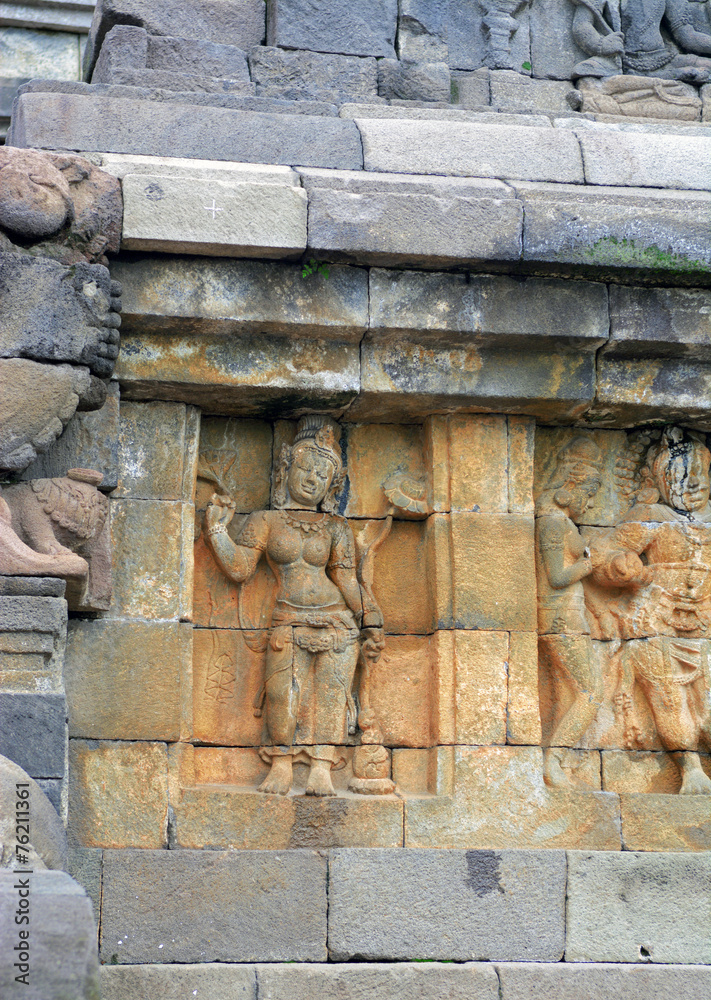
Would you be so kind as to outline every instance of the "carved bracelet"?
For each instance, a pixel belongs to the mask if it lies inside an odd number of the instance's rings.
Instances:
[[[208,528],[206,532],[208,538],[217,534],[227,534],[227,530],[224,524],[220,522]]]

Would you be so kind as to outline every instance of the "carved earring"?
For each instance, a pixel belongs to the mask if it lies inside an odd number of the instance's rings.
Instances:
[[[568,508],[573,500],[573,497],[569,490],[565,488],[559,488],[554,495],[554,499],[557,505],[562,508]]]

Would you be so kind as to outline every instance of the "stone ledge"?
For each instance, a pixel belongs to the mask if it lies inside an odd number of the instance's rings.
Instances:
[[[595,964],[576,965],[567,963],[551,965],[534,963],[496,964],[500,985],[499,1000],[606,1000],[613,997],[617,1000],[672,1000],[677,997],[686,1000],[706,1000],[711,993],[711,968],[684,965],[676,966],[670,965],[654,967],[647,965]]]

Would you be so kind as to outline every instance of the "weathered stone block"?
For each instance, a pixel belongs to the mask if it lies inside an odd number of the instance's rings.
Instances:
[[[452,72],[452,102],[464,108],[482,108],[490,105],[490,72],[486,67],[470,72],[456,71]]]
[[[40,693],[4,692],[0,698],[0,754],[9,758],[35,778],[60,778],[64,777],[66,740],[67,704],[63,694],[46,692]]]
[[[14,922],[18,902],[17,875],[13,872],[0,872],[0,938],[5,945],[0,956],[0,986],[5,997],[11,998],[22,996],[32,1000],[45,1000],[50,997],[70,996],[79,1000],[91,1000],[99,996],[99,969],[96,951],[96,933],[90,901],[81,887],[63,871],[38,871],[28,876],[31,905],[31,937],[23,943],[18,934],[23,928]],[[26,952],[14,951],[13,946],[29,944]],[[18,986],[16,977],[27,973],[27,978]],[[28,960],[15,964],[29,952]]]
[[[181,699],[189,695],[182,688],[189,684],[192,627],[174,622],[75,621],[69,629],[65,669],[71,736],[99,740],[179,740],[182,726],[190,736],[189,718],[182,719]]]
[[[18,98],[12,130],[12,145],[87,150],[96,148],[98,134],[105,152],[140,154],[248,162],[358,169],[362,168],[362,149],[358,130],[353,122],[316,116],[261,113],[196,106],[188,117],[182,104],[55,93],[25,93]]]
[[[490,75],[490,102],[492,107],[506,111],[545,111],[570,112],[570,106],[567,101],[567,95],[575,91],[573,84],[568,81],[546,80],[533,79],[516,72],[508,70],[491,70]]]
[[[199,426],[199,418],[194,409],[181,404],[164,402],[142,403],[124,402],[121,407],[121,419],[118,440],[119,467],[118,486],[112,497],[121,498],[192,501],[194,496]]]
[[[534,632],[511,632],[509,642],[508,671],[508,698],[506,716],[506,743],[538,746],[541,741],[541,723],[538,686],[538,635]]]
[[[604,853],[569,851],[568,859],[566,962],[631,962],[711,964],[711,940],[708,933],[711,875],[711,858],[704,854]]]
[[[341,53],[365,56],[395,56],[394,45],[397,26],[397,0],[362,0],[356,7],[345,0],[333,0],[327,5],[314,6],[309,0],[268,0],[267,31],[267,44],[286,48]]]
[[[59,778],[38,778],[37,784],[53,807],[56,811],[58,815],[62,815],[66,810],[63,810],[62,796],[62,792],[64,785],[64,780]]]
[[[151,1000],[158,995],[164,1000],[181,1000],[185,997],[200,996],[222,1000],[257,1000],[255,967],[232,964],[208,963],[210,964],[153,965],[101,966],[101,997],[105,1000]]]
[[[520,964],[497,964],[502,1000],[537,1000],[554,996],[558,1000],[598,1000],[602,997],[614,996],[618,1000],[638,1000],[642,996],[654,1000],[683,996],[685,1000],[705,1000],[711,987],[711,970],[696,966],[653,966],[576,964],[562,963],[543,965],[528,962]]]
[[[3,869],[24,867],[38,870],[45,866],[49,869],[64,869],[67,863],[67,840],[63,824],[57,812],[38,782],[11,759],[0,755],[0,800],[3,804],[3,810],[0,814],[0,865]],[[15,802],[18,798],[18,784],[25,784],[30,797],[25,800],[29,807],[31,837],[27,852],[29,862],[20,866],[15,852],[18,845],[17,834],[23,832],[17,829]]]
[[[677,794],[649,794],[621,794],[622,826],[623,845],[627,851],[682,851],[705,852],[711,851],[711,803],[705,795],[681,796]]]
[[[506,742],[507,696],[507,672],[509,637],[506,632],[457,631],[453,633],[456,682],[454,708],[456,720],[455,725],[455,743],[460,744],[478,745],[501,744]]]
[[[384,518],[388,513],[390,502],[383,489],[383,483],[402,467],[416,480],[424,476],[422,427],[418,425],[396,424],[346,424],[341,444],[345,444],[349,479],[347,499],[344,515],[350,518]]]
[[[315,337],[359,344],[368,326],[368,274],[362,269],[339,266],[329,267],[328,281],[319,275],[304,280],[301,265],[219,260],[176,261],[155,258],[138,262],[122,262],[114,265],[113,272],[122,281],[124,290],[124,333],[210,334],[233,335],[229,340],[236,341],[258,334],[270,337],[283,336],[294,340],[290,350],[295,351],[297,341]]]
[[[0,28],[0,60],[3,76],[12,77],[41,77],[75,80],[80,79],[80,65],[79,40],[77,36],[61,31],[34,30],[12,26]]]
[[[101,941],[101,956],[108,963],[115,954],[118,964],[194,962],[326,961],[326,858],[313,851],[270,852],[160,851],[105,851],[104,860]],[[155,906],[156,898],[163,900],[160,908]]]
[[[101,490],[107,492],[115,489],[118,481],[119,397],[119,385],[113,381],[107,385],[107,397],[102,409],[76,413],[58,439],[25,470],[22,476],[24,480],[65,476],[69,468],[88,468],[102,473]]]
[[[121,848],[126,847],[161,848],[166,847],[166,829],[168,809],[167,760],[165,744],[145,742],[91,741],[72,739],[69,744],[69,813],[68,836],[72,846]]]
[[[709,183],[708,161],[711,156],[711,138],[622,132],[599,128],[575,130],[580,142],[585,164],[585,179],[587,184],[663,188],[703,191],[708,189]]]
[[[170,501],[119,499],[111,503],[113,597],[107,616],[113,618],[176,619],[191,617],[193,582],[192,558],[194,523],[194,508],[192,504]]]
[[[536,424],[532,418],[511,415],[507,418],[508,432],[508,467],[509,513],[530,514],[534,512],[533,494],[533,470]]]
[[[677,795],[681,786],[680,755],[662,752],[606,750],[602,752],[603,787],[607,790],[620,793],[666,795]],[[701,759],[702,768],[711,776],[711,758],[704,754]],[[682,815],[687,800],[685,796],[679,803],[679,814]],[[709,815],[711,815],[711,803],[709,803]]]
[[[711,292],[705,289],[659,288],[638,288],[612,284],[610,291],[610,339],[603,352],[618,357],[648,357],[653,354],[665,357],[693,358],[706,361],[711,360],[707,317],[711,311]]]
[[[402,62],[397,59],[383,59],[378,61],[378,92],[381,97],[398,100],[444,102],[449,103],[451,94],[451,83],[449,69],[445,62]]]
[[[437,852],[409,850],[383,851],[333,850],[329,858],[329,952],[332,960],[364,959],[372,961],[420,959],[499,960],[559,961],[563,953],[565,934],[565,855],[561,852],[460,851]],[[368,921],[357,918],[360,912],[368,912]]]
[[[390,534],[379,550],[376,558],[373,591],[384,616],[386,632],[393,635],[427,634],[433,631],[433,605],[437,600],[437,586],[424,586],[424,580],[431,580],[426,570],[432,544],[427,535],[429,518],[427,522],[395,521]],[[360,526],[355,520],[351,525],[356,532]]]
[[[449,11],[448,35],[449,43],[449,63],[453,68],[471,70],[493,63],[490,43],[483,21],[485,15],[493,9],[478,0],[451,0]],[[510,68],[526,71],[526,64],[530,64],[529,9],[524,9],[516,19],[518,27],[511,40],[510,47]]]
[[[65,586],[65,582],[44,578],[0,577],[0,689],[5,691],[38,692],[63,692],[63,664],[66,636],[67,604],[60,596]]]
[[[364,119],[357,119],[363,142],[365,170],[423,174],[437,174],[578,183],[584,180],[580,148],[574,136],[568,132],[524,127],[462,123]]]
[[[598,362],[598,391],[593,414],[599,408],[610,419],[630,425],[656,419],[663,419],[667,422],[692,422],[705,429],[709,422],[709,393],[711,389],[711,365],[691,359],[665,358],[631,359],[601,357]]]
[[[448,63],[447,35],[448,31],[448,0],[400,0],[399,7],[397,42],[398,55],[401,60]]]
[[[236,4],[230,0],[213,0],[208,7],[194,0],[188,3],[183,0],[102,0],[97,4],[84,58],[85,79],[89,79],[106,34],[116,25],[137,25],[147,30],[149,34],[159,36],[178,36],[188,39],[204,39],[248,49],[263,42],[265,30],[265,0],[244,0]]]
[[[295,101],[325,101],[338,104],[355,100],[377,100],[378,86],[378,74],[376,60],[349,55],[326,55],[310,51],[292,51],[274,47],[260,47],[252,50],[249,57],[250,69],[258,97],[280,98]]]
[[[413,964],[403,962],[383,964],[375,963],[313,965],[272,965],[258,966],[256,970],[261,1000],[289,1000],[296,996],[307,997],[311,1000],[358,1000],[364,996],[383,997],[407,996],[413,1000],[430,1000],[434,997],[445,997],[449,1000],[497,1000],[498,984],[493,967],[485,964],[444,965],[439,963]],[[139,996],[134,1000],[144,1000]]]
[[[498,415],[481,415],[457,414],[448,418],[450,499],[450,510],[455,511],[465,511],[506,513],[508,509],[508,478],[507,473],[508,459],[506,418]]]
[[[711,210],[711,194],[699,192],[688,193],[665,190],[568,186],[516,183],[516,190],[523,203],[526,219],[523,254],[524,260],[536,260],[619,269],[641,267],[659,271],[678,271],[683,274],[703,273],[711,262],[706,220]]]
[[[228,746],[260,746],[263,741],[264,719],[254,717],[254,702],[264,682],[264,653],[252,648],[260,633],[251,633],[246,636],[238,629],[237,610],[234,605],[232,627],[221,629],[196,629],[193,638],[193,692],[194,738],[203,743],[215,743]]]
[[[429,747],[436,739],[433,733],[435,689],[434,672],[436,668],[431,636],[388,636],[385,649],[378,662],[371,667],[371,703],[383,732],[385,746]]]
[[[405,177],[400,175],[313,170],[301,172],[309,195],[309,248],[334,252],[339,257],[366,262],[398,264],[415,260],[431,266],[491,259],[519,259],[523,218],[520,207],[506,186],[496,181],[472,181],[456,178]]]
[[[139,175],[129,175],[123,179],[124,207],[124,224],[122,246],[127,249],[228,256],[297,257],[306,247],[307,231],[307,194],[292,183],[232,183],[226,180]]]
[[[103,852],[99,849],[93,848],[71,848],[68,852],[66,869],[73,879],[80,884],[91,900],[94,919],[97,929],[100,919],[102,867]]]

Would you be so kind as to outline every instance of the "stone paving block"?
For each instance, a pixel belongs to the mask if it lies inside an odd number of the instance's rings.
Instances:
[[[568,133],[524,127],[462,123],[364,119],[356,119],[363,141],[365,170],[421,174],[438,174],[567,183],[584,181],[580,148],[574,136]]]
[[[648,794],[621,794],[622,830],[623,845],[627,851],[644,851],[711,852],[711,803],[706,795],[682,796],[675,794]]]
[[[104,858],[101,940],[101,957],[108,963],[115,954],[118,964],[152,963],[326,961],[327,865],[325,856],[313,851],[267,852],[180,851],[105,851]]]
[[[267,44],[286,48],[350,54],[365,56],[395,57],[394,45],[397,27],[397,0],[362,0],[356,5],[344,0],[332,0],[326,5],[315,6],[310,0],[268,0],[267,31]]]
[[[35,778],[60,778],[64,777],[66,736],[67,704],[63,694],[47,692],[39,693],[11,692],[4,691],[0,697],[0,754],[9,758]]]
[[[708,190],[711,183],[711,173],[708,165],[711,158],[711,137],[707,138],[621,132],[601,128],[576,130],[583,153],[585,168],[585,179],[588,184],[614,186],[648,187],[703,191]]]
[[[156,620],[190,618],[192,609],[193,574],[192,563],[194,520],[194,505],[175,501],[118,499],[111,502],[111,514],[113,594],[107,617],[112,618]]]
[[[523,253],[524,260],[547,261],[619,269],[641,267],[661,271],[678,271],[684,274],[704,273],[711,262],[711,250],[708,239],[708,219],[711,212],[711,194],[700,192],[688,193],[647,188],[614,188],[516,183],[515,188],[524,205],[526,224]]]
[[[192,627],[177,622],[87,621],[73,620],[69,629],[65,669],[71,736],[91,739],[154,740],[177,741],[181,734],[181,686],[188,682],[187,672],[191,661]]]
[[[106,34],[116,25],[137,25],[147,30],[149,34],[157,36],[177,36],[192,40],[201,39],[248,49],[263,42],[265,31],[265,0],[240,0],[239,4],[230,0],[212,0],[208,6],[198,0],[122,0],[98,0],[84,58],[85,77],[89,79]]]
[[[73,879],[81,885],[91,900],[95,924],[98,928],[100,917],[102,866],[103,853],[100,849],[92,848],[69,848],[67,862],[67,870]]]
[[[528,963],[496,964],[500,985],[500,1000],[599,1000],[610,997],[620,1000],[669,1000],[683,997],[683,1000],[706,1000],[711,989],[711,969],[695,966],[667,966],[596,964],[577,965],[565,963],[547,964]]]
[[[568,851],[568,864],[566,962],[613,962],[679,964],[711,964],[711,938],[708,932],[711,919],[711,857],[706,853],[697,854],[612,852],[608,853]]]
[[[393,1000],[446,1000],[498,1000],[498,980],[493,967],[487,964],[467,963],[462,965],[444,964],[433,962],[419,964],[403,963],[387,963],[282,965],[276,964],[255,967],[260,1000],[291,1000],[295,997],[307,997],[311,1000],[363,1000],[368,996]],[[139,996],[134,1000],[144,1000]]]
[[[329,856],[329,953],[332,961],[354,959],[373,961],[427,959],[560,961],[565,937],[565,891],[566,865],[564,852],[454,851],[395,850],[387,851],[332,850]],[[367,912],[367,921],[359,917]]]
[[[351,55],[327,55],[310,51],[296,51],[267,46],[253,49],[249,57],[251,76],[256,86],[256,95],[266,98],[279,98],[295,101],[326,101],[338,104],[355,100],[377,100],[378,88],[378,74],[376,60],[372,58],[361,58]]]
[[[69,743],[69,812],[68,835],[71,846],[122,848],[126,847],[161,848],[166,847],[168,803],[166,744],[146,742],[92,741],[73,739]]]
[[[240,335],[240,339],[254,334],[291,337],[295,340],[317,337],[358,344],[368,326],[368,273],[361,269],[330,265],[328,280],[319,275],[304,280],[301,265],[221,260],[176,260],[154,258],[137,262],[123,262],[113,265],[112,272],[123,285],[123,334],[152,333]]]
[[[102,966],[101,971],[101,1000],[154,1000],[158,995],[164,1000],[184,1000],[193,996],[199,997],[203,1000],[257,1000],[256,983],[256,971],[254,967],[229,964],[210,963],[204,964]]]
[[[118,480],[119,387],[117,382],[111,380],[107,387],[107,400],[99,410],[76,413],[58,439],[23,472],[21,478],[25,480],[65,476],[69,468],[89,468],[102,473],[101,490],[107,492],[116,488]]]
[[[29,928],[16,924],[15,918],[18,902],[17,873],[3,870],[0,874],[0,938],[4,946],[0,955],[0,987],[3,997],[12,1000],[21,997],[38,1000],[62,996],[90,1000],[99,996],[99,968],[96,951],[96,934],[90,901],[81,887],[62,871],[37,871],[23,878],[29,879],[30,923]],[[30,933],[26,939],[19,936],[23,930]],[[27,975],[19,984],[16,976]]]
[[[55,93],[25,93],[18,98],[13,122],[12,145],[41,148],[94,149],[100,136],[100,144],[106,152],[170,156],[247,162],[357,169],[362,168],[362,148],[358,129],[353,122],[315,116],[259,113],[210,107],[195,107],[187,117],[182,104]]]
[[[124,219],[122,245],[125,249],[200,254],[219,256],[296,257],[306,248],[307,228],[307,195],[302,189],[286,184],[231,183],[226,180],[168,177],[129,174],[123,179]]]
[[[449,5],[448,0],[400,0],[397,39],[398,56],[402,60],[429,62],[448,62],[448,46],[447,42]]]
[[[77,36],[63,31],[48,31],[14,27],[0,27],[0,64],[2,68],[2,75],[8,77],[30,77],[44,76],[50,78],[77,80],[80,76],[79,40]]]
[[[197,446],[197,434],[194,411],[183,404],[164,402],[138,403],[124,402],[121,407],[121,417],[119,437],[119,470],[118,485],[113,498],[192,501],[194,490],[194,451]]]
[[[369,263],[397,264],[413,261],[429,265],[444,265],[493,259],[516,260],[520,257],[523,219],[520,204],[509,196],[509,190],[497,182],[472,182],[461,179],[447,181],[376,174],[315,171],[302,173],[309,195],[309,249],[329,251],[339,257]]]
[[[661,288],[644,288],[619,285],[610,285],[610,339],[603,349],[603,353],[620,357],[648,357],[652,354],[664,357],[687,357],[705,361],[711,360],[711,348],[708,317],[711,312],[711,292],[705,289]]]
[[[396,99],[410,101],[428,101],[449,103],[451,95],[451,85],[450,72],[446,62],[402,62],[398,59],[380,59],[378,63],[378,94],[387,99]]]
[[[490,87],[490,102],[492,107],[507,111],[549,111],[570,112],[570,107],[566,100],[567,94],[575,92],[574,85],[568,81],[534,79],[510,70],[492,70],[489,77]]]

